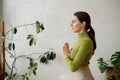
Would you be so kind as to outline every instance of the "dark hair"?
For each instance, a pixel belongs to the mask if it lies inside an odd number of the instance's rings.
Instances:
[[[77,17],[80,22],[84,22],[82,21],[86,22],[86,28],[87,32],[93,43],[93,47],[95,51],[96,47],[96,43],[95,36],[95,32],[91,25],[91,21],[90,17],[88,13],[83,11],[81,11],[74,13],[75,17],[76,15]]]

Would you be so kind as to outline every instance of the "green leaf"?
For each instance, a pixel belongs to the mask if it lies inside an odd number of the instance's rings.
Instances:
[[[15,27],[12,28],[12,33],[15,34],[17,33],[17,28]]]
[[[55,59],[56,55],[55,53],[51,52],[50,57],[51,60]]]
[[[113,64],[114,69],[119,72],[120,72],[120,51],[116,51],[118,52],[114,52],[116,53],[112,55],[110,61],[111,59],[111,64]]]
[[[40,26],[40,22],[38,21],[36,21],[36,27],[39,27]]]
[[[117,75],[117,80],[120,80],[120,74],[118,77]]]
[[[33,38],[33,35],[29,34],[27,37],[27,39],[29,39]]]
[[[30,58],[30,62],[33,62],[33,60],[34,59]]]
[[[53,52],[52,60],[56,58],[56,54],[54,53]]]
[[[53,52],[51,52],[50,54],[50,58],[52,61],[53,57]]]
[[[30,35],[30,33],[27,37],[28,40],[29,38],[29,46],[32,46],[33,44],[36,45],[36,40],[33,35]]]
[[[37,70],[37,68],[36,66],[34,70]]]
[[[47,54],[47,59],[50,60],[51,58],[50,54]]]
[[[31,70],[31,67],[28,67],[29,70]]]
[[[15,44],[14,43],[10,43],[8,44],[8,48],[11,52],[12,49],[15,50]]]
[[[31,58],[29,58],[30,62],[29,63],[30,67],[28,67],[28,69],[32,69],[30,68],[33,67],[33,61],[35,61]]]
[[[14,51],[15,49],[15,44],[13,42],[12,47]]]
[[[29,45],[32,46],[33,45],[34,39],[33,37],[31,40],[30,38]]]
[[[34,37],[34,45],[36,45],[36,39]]]
[[[40,62],[45,63],[47,63],[47,58],[44,56],[42,56],[40,60]]]
[[[44,26],[42,23],[41,25],[39,21],[36,21],[36,33],[39,33],[46,28]]]
[[[44,24],[41,24],[40,27],[43,31],[45,28],[43,25]]]
[[[38,66],[38,63],[34,63],[34,67]]]
[[[107,63],[104,62],[103,58],[100,58],[96,61],[98,61],[100,71],[102,72],[100,73],[104,73],[107,68]]]
[[[28,76],[27,78],[26,76],[26,80],[29,80]]]
[[[34,70],[33,69],[33,74],[36,75],[36,71]]]
[[[36,33],[40,33],[40,25],[39,21],[36,21]]]
[[[30,67],[33,67],[33,62],[30,62]]]
[[[16,73],[12,76],[14,77],[18,74]]]
[[[11,52],[12,48],[12,43],[9,43],[8,46],[8,48]]]
[[[113,75],[111,75],[111,76],[106,79],[108,80],[116,80],[115,76]]]
[[[38,28],[36,28],[36,33],[40,33],[40,29]]]

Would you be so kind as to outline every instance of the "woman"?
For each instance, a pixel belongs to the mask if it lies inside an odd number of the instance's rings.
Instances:
[[[69,68],[73,73],[68,75],[61,76],[60,79],[61,80],[94,80],[94,79],[90,71],[89,66],[89,60],[90,60],[92,55],[93,55],[96,48],[95,33],[91,25],[91,21],[90,17],[88,13],[83,11],[80,11],[75,13],[72,19],[71,26],[73,32],[78,34],[78,37],[74,45],[73,46],[73,47],[70,51],[69,44],[67,42],[64,44],[63,49],[63,53],[65,60],[66,63]]]

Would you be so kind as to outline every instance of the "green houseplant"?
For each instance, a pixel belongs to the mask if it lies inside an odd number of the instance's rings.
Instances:
[[[9,69],[10,71],[9,75],[7,72],[6,75],[6,76],[4,80],[29,80],[31,76],[32,75],[36,75],[38,66],[38,61],[39,63],[43,63],[47,64],[48,62],[48,60],[54,60],[56,58],[56,54],[52,48],[51,47],[48,51],[41,53],[31,53],[28,55],[21,55],[17,56],[16,51],[16,45],[17,45],[14,41],[13,36],[17,34],[18,32],[18,28],[24,27],[32,25],[34,28],[35,26],[35,30],[36,34],[38,34],[44,30],[45,30],[45,28],[43,24],[44,23],[42,23],[38,21],[34,22],[36,23],[27,24],[14,27],[13,27],[6,32],[4,37],[6,38],[4,39],[8,39],[5,37],[10,33],[11,33],[11,37],[10,41],[9,41],[7,46],[5,46],[5,51],[11,56],[9,57],[13,59],[12,64],[12,66],[9,66],[8,62],[7,64],[7,59],[6,61],[6,65]],[[19,74],[15,72],[16,67],[17,69],[15,62],[16,64],[16,61],[20,58],[24,58],[29,60],[29,64],[27,68],[28,68],[26,72],[22,74]],[[36,44],[36,39],[35,35],[32,35],[34,34],[28,32],[28,36],[27,34],[26,38],[28,41],[30,47],[33,46],[37,45]],[[38,57],[34,59],[35,58],[31,57],[31,55],[37,55]],[[2,51],[1,49],[0,51]]]
[[[106,71],[106,80],[120,80],[120,51],[119,51],[115,52],[115,53],[111,55],[110,60],[109,60],[112,66],[111,66],[106,62],[105,61],[103,58],[100,58],[97,60],[99,65],[100,72],[103,73]]]

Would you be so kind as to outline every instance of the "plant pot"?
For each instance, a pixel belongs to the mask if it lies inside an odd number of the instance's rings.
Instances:
[[[115,71],[113,67],[107,67],[107,69],[105,75],[105,79],[106,79],[111,76],[113,76],[117,77],[119,75],[118,72]]]

